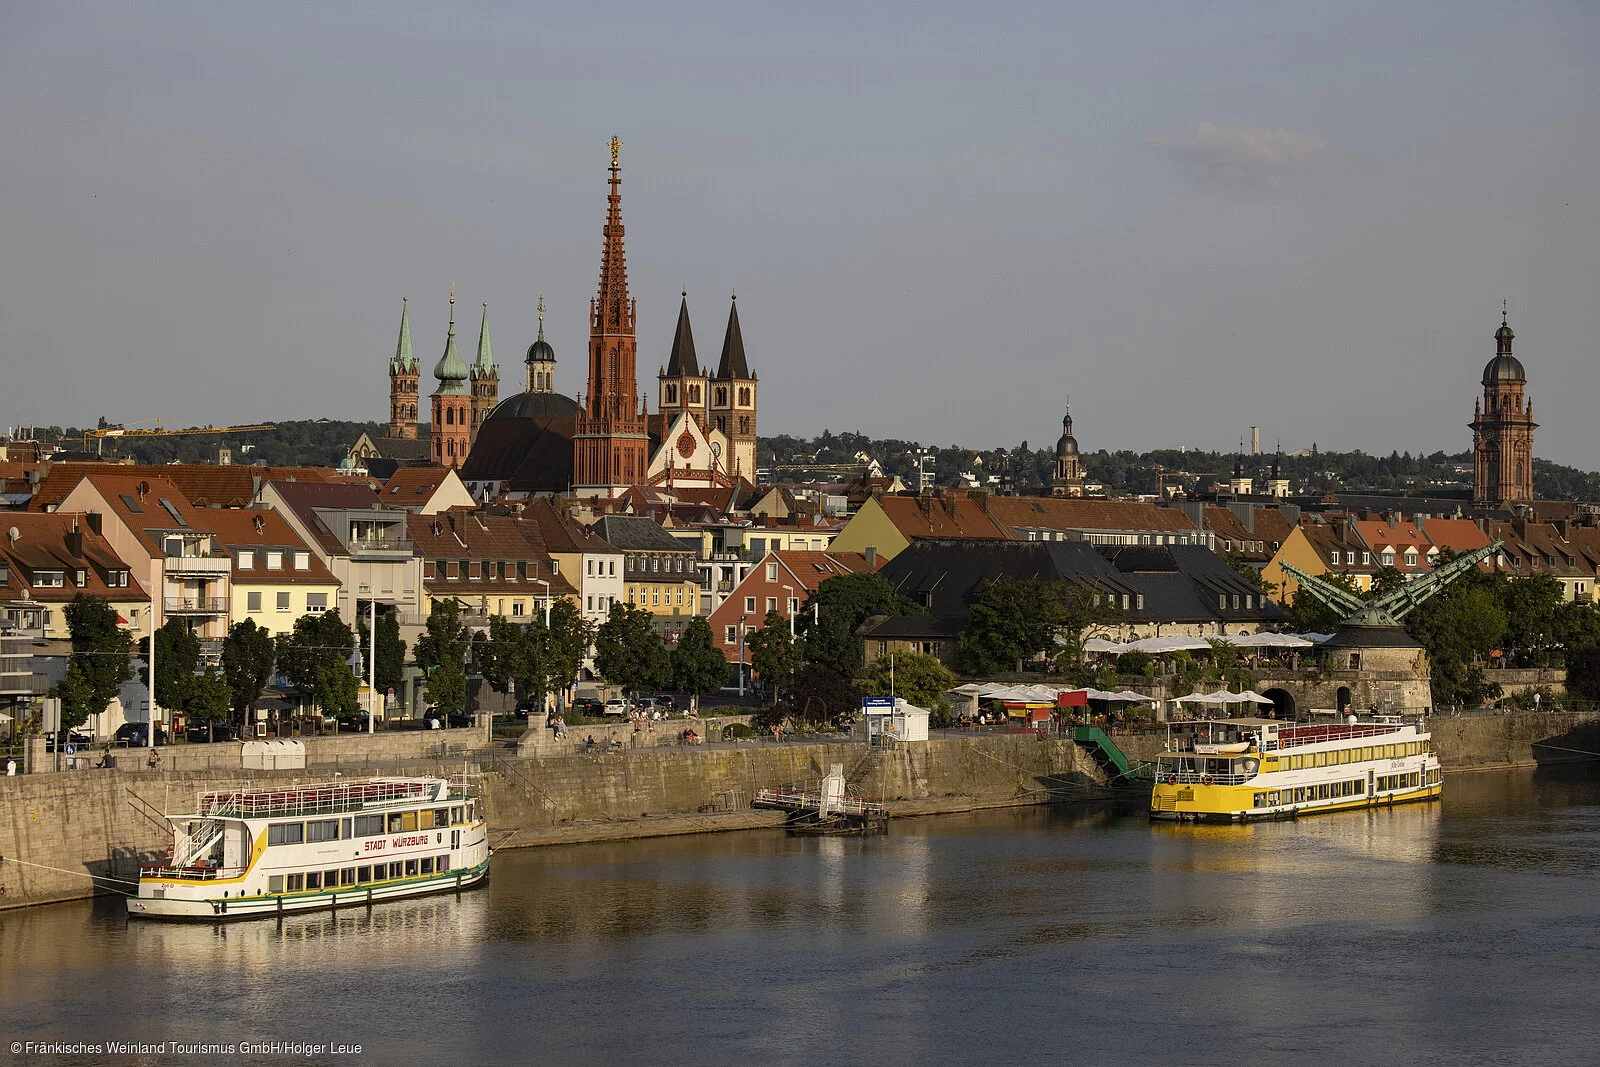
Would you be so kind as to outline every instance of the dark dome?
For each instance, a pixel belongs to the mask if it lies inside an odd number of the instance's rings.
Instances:
[[[1069,434],[1063,434],[1059,439],[1056,448],[1056,453],[1057,457],[1075,454],[1079,451],[1077,442],[1073,436]]]
[[[522,392],[511,396],[499,402],[485,417],[486,421],[499,419],[565,417],[575,416],[580,408],[575,399],[564,394],[549,392]]]
[[[525,362],[537,362],[541,361],[554,362],[556,358],[552,346],[541,337],[533,342],[527,350]]]
[[[1517,358],[1507,353],[1495,357],[1485,366],[1482,382],[1486,387],[1501,382],[1526,382],[1526,375],[1523,366]]]

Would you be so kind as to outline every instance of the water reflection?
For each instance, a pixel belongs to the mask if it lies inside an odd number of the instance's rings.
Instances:
[[[0,914],[0,1029],[19,1038],[70,1038],[89,1019],[107,1036],[147,1037],[152,1027],[200,1041],[235,1034],[361,1039],[374,1063],[664,1062],[1008,1062],[1051,1057],[1098,1063],[1146,1063],[1184,1048],[1180,1062],[1234,1062],[1237,1048],[1302,1057],[1321,1051],[1372,1061],[1403,1047],[1421,1061],[1508,1059],[1536,1047],[1546,1063],[1600,1039],[1587,1000],[1600,927],[1590,902],[1600,865],[1600,779],[1589,769],[1452,776],[1445,803],[1239,827],[1149,825],[1136,808],[1017,809],[899,822],[882,838],[794,838],[772,831],[502,851],[485,890],[342,912],[214,926],[128,925],[115,900]]]

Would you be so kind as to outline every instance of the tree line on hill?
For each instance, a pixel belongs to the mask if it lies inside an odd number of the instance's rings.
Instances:
[[[814,439],[787,435],[762,438],[759,443],[761,466],[778,468],[779,480],[804,478],[807,468],[862,463],[861,455],[877,462],[887,475],[898,475],[908,486],[916,487],[919,451],[928,449],[926,470],[943,486],[962,485],[969,474],[985,486],[1007,480],[1021,494],[1049,488],[1055,468],[1054,440],[1037,449],[1024,440],[1012,449],[972,449],[956,444],[937,447],[900,439],[875,440],[858,433],[824,431]],[[1329,452],[1313,449],[1311,454],[1281,456],[1279,473],[1290,480],[1293,492],[1455,492],[1470,488],[1472,454],[1437,451],[1427,455],[1395,452],[1383,457],[1359,451]],[[1103,484],[1109,495],[1155,494],[1159,483],[1191,491],[1231,477],[1237,454],[1166,449],[1142,452],[1098,450],[1081,453],[1087,480]],[[1600,474],[1535,458],[1534,489],[1539,499],[1600,500]],[[1253,476],[1273,465],[1273,455],[1242,456],[1244,470]]]
[[[234,463],[276,466],[335,466],[347,456],[348,449],[363,432],[376,439],[386,431],[386,424],[360,421],[317,419],[269,423],[276,428],[233,434],[193,434],[102,438],[99,447],[107,458],[131,459],[141,464],[194,463],[216,463],[220,449],[231,449]],[[84,428],[50,426],[35,429],[36,438],[72,451],[85,450]],[[96,429],[117,428],[102,417]],[[96,440],[90,437],[86,450],[96,452]]]

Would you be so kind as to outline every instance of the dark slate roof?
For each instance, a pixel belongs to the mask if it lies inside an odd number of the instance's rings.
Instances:
[[[613,547],[624,550],[682,552],[691,550],[652,519],[636,516],[602,516],[595,524],[595,532]]]
[[[549,392],[521,392],[501,400],[485,417],[485,421],[512,418],[547,418],[575,416],[579,410],[579,404],[577,400],[564,394]]]
[[[465,482],[503,482],[511,492],[564,492],[570,487],[573,473],[573,453],[572,436],[575,430],[576,417],[526,418],[508,417],[485,420],[459,473]]]
[[[426,425],[418,425],[418,438],[373,438],[373,444],[381,457],[399,461],[426,461],[430,459],[430,427]]]
[[[685,294],[682,301],[675,334],[665,374],[670,377],[697,376],[701,374],[697,361]]]
[[[750,378],[737,312],[736,299],[730,307],[730,313],[716,378],[722,380],[738,378],[743,379]]]
[[[1471,489],[1463,488],[1460,497],[1440,494],[1428,497],[1372,494],[1357,494],[1335,493],[1339,506],[1351,511],[1397,512],[1409,518],[1419,514],[1453,517],[1458,511],[1464,515],[1472,513]]]
[[[966,625],[964,618],[931,615],[912,616],[875,617],[866,622],[859,631],[860,636],[875,639],[945,639],[959,636],[965,629]]]
[[[1371,626],[1350,626],[1342,628],[1323,644],[1321,648],[1349,648],[1353,649],[1374,648],[1410,648],[1419,649],[1424,647],[1409,635],[1403,627]]]

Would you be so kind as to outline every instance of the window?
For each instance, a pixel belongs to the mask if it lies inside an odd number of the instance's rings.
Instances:
[[[768,597],[766,600],[766,611],[769,613],[777,611],[777,598],[773,597]]]
[[[616,571],[617,562],[615,559],[608,561],[608,576],[616,576],[617,570]]]
[[[327,593],[308,593],[306,599],[306,614],[312,614],[321,613],[327,610]]]
[[[49,571],[41,570],[34,572],[33,586],[40,588],[60,588],[64,586],[64,571]]]
[[[747,614],[753,614],[756,610],[756,597],[745,597],[745,607],[744,609]]]
[[[594,568],[595,562],[593,559],[585,559],[586,573],[589,576],[594,576],[595,572]]]
[[[237,562],[238,568],[245,570],[254,569],[254,552],[250,550],[242,550],[238,553]]]
[[[437,858],[436,865],[436,873],[443,874],[448,872],[450,868],[450,857],[446,855]]]
[[[729,645],[735,645],[738,639],[736,626],[728,625],[725,629],[725,643]]]
[[[798,610],[798,599],[791,597],[787,599],[787,611],[791,616],[797,614]]]
[[[354,834],[358,837],[380,836],[384,834],[384,815],[356,816],[354,820]]]
[[[280,823],[270,824],[268,830],[268,845],[297,844],[304,842],[304,828],[302,823]]]
[[[271,570],[283,569],[283,553],[280,551],[269,551],[267,554],[267,568]]]
[[[290,592],[278,592],[276,595],[276,607],[278,612],[288,612],[290,609]]]
[[[262,609],[262,594],[258,591],[253,591],[246,594],[248,612],[260,612]]]
[[[433,873],[434,861],[433,857],[423,857],[420,862],[420,873],[423,875],[430,875]]]
[[[1363,550],[1361,554],[1361,560],[1363,565],[1371,565],[1371,555],[1370,551]]]
[[[306,875],[306,888],[309,890],[319,890],[322,886],[322,877],[321,872],[308,872]]]
[[[283,892],[284,882],[284,877],[280,875],[271,875],[268,880],[268,893],[277,894]]]
[[[301,551],[296,551],[293,555],[294,565],[294,569],[299,570],[309,570],[309,552]]]
[[[776,581],[778,577],[778,567],[777,563],[768,563],[766,567],[766,581]]]
[[[655,573],[659,573],[660,569],[660,557],[650,557],[650,570]]]
[[[520,601],[514,601],[512,607],[512,617],[519,617],[524,615],[524,603]]]
[[[0,562],[0,587],[4,587],[9,585],[9,566]]]
[[[1239,594],[1232,594],[1232,608],[1236,610],[1240,608],[1240,603],[1241,599]]]
[[[1330,562],[1334,565],[1338,565],[1340,562],[1340,553],[1337,551],[1330,551]]]
[[[592,611],[595,609],[593,596],[587,596],[587,610]]]
[[[374,880],[371,866],[361,866],[356,869],[356,878],[357,884],[364,884]]]

